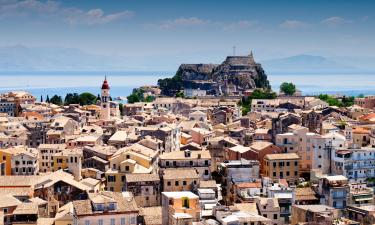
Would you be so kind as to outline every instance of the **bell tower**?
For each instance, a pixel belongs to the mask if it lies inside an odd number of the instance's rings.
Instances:
[[[109,92],[110,88],[106,78],[105,76],[105,79],[102,85],[101,90],[101,107],[100,118],[104,120],[109,120],[110,118],[110,104],[109,102],[110,96]]]

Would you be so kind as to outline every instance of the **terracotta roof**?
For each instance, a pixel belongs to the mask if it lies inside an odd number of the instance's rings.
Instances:
[[[143,216],[145,224],[146,225],[162,225],[162,207],[160,206],[156,206],[158,207],[152,207],[140,208],[140,216]]]
[[[237,186],[239,188],[261,188],[262,186],[263,185],[259,182],[245,182],[241,183],[238,183]]]
[[[310,200],[317,200],[316,193],[309,187],[305,187],[307,188],[297,188],[293,191],[295,191],[295,198],[297,201]]]
[[[204,180],[200,181],[199,188],[217,188],[217,185],[215,180],[211,180],[203,181]]]
[[[272,160],[297,160],[301,158],[295,153],[283,153],[281,154],[268,154],[264,157],[267,159]]]
[[[252,150],[256,150],[259,151],[264,149],[267,148],[267,147],[272,145],[272,143],[271,142],[263,141],[257,141],[253,142],[250,146],[250,147]]]
[[[137,182],[154,181],[160,181],[160,178],[158,174],[126,174],[126,183]]]
[[[23,203],[19,205],[18,205],[16,209],[13,212],[14,215],[19,215],[34,214],[38,214],[38,205],[34,203]]]
[[[165,171],[164,169],[163,179],[197,179],[200,177],[198,173],[195,169],[166,169]]]
[[[160,155],[160,159],[163,160],[181,160],[192,159],[196,159],[200,158],[198,156],[199,154],[201,159],[211,159],[211,155],[209,151],[205,150],[202,151],[190,151],[190,157],[185,157],[185,151],[174,151]]]
[[[108,192],[104,191],[106,192],[94,193],[89,193],[89,198],[91,199],[83,200],[73,201],[73,205],[74,211],[75,211],[77,216],[82,216],[95,214],[97,212],[93,211],[92,205],[92,201],[99,200],[101,199],[106,201],[107,202],[116,202],[117,204],[117,208],[113,211],[117,213],[133,212],[137,212],[139,210],[134,199],[132,194],[128,192],[121,192],[123,193],[115,192]],[[101,210],[99,213],[102,214]]]

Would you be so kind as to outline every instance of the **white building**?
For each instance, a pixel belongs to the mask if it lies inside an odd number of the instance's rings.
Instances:
[[[335,154],[332,160],[332,173],[339,175],[343,175],[348,178],[350,182],[364,182],[367,178],[371,178],[375,177],[375,148],[367,147],[361,147],[351,146],[348,148],[340,148],[335,150]]]
[[[205,96],[207,95],[207,91],[206,90],[196,89],[184,89],[184,96],[187,97],[192,97]]]

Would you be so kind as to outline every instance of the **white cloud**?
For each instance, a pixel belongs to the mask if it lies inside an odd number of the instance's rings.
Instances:
[[[206,20],[195,17],[188,17],[190,18],[180,17],[182,18],[178,18],[171,20],[167,20],[159,22],[161,23],[150,24],[146,24],[146,26],[155,27],[165,29],[169,29],[171,28],[182,27],[201,26],[209,24],[211,22],[208,20]]]
[[[18,0],[0,0],[0,17],[31,17],[36,18],[49,16],[61,21],[67,22],[72,25],[82,24],[83,25],[87,25],[104,24],[118,20],[131,17],[135,14],[128,10],[107,14],[100,8],[92,9],[85,11],[78,8],[68,8],[62,7],[60,3],[56,1],[50,0],[45,1],[33,0],[26,0],[22,1]]]
[[[26,15],[30,15],[33,13],[47,13],[47,14],[56,12],[59,8],[59,3],[55,1],[47,1],[43,2],[36,0],[27,0],[23,1],[9,0],[1,0],[0,3],[0,12],[2,16],[13,16]]]
[[[336,16],[332,16],[334,17],[330,17],[325,19],[321,21],[322,23],[328,26],[334,27],[344,24],[351,23],[352,21],[344,19],[344,18]]]
[[[223,26],[223,30],[231,30],[240,29],[244,29],[256,26],[258,23],[258,21],[241,20],[233,23],[225,24]]]
[[[296,29],[303,28],[307,26],[307,24],[301,21],[295,20],[287,20],[285,21],[279,25],[281,28],[290,29]]]
[[[129,18],[133,16],[134,14],[133,12],[129,11],[123,11],[115,13],[109,14],[105,14],[102,9],[92,9],[87,11],[87,12],[77,9],[68,9],[63,12],[64,20],[68,22],[68,23],[72,25],[83,24],[87,25],[104,24],[125,18]]]

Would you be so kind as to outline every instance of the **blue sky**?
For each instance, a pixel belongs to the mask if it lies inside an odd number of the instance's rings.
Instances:
[[[89,0],[85,1],[67,0],[63,1],[13,0],[0,0],[0,46],[24,45],[30,47],[59,47],[80,49],[88,53],[128,59],[132,63],[137,62],[140,69],[153,65],[150,61],[159,62],[163,61],[176,63],[211,62],[217,63],[223,60],[225,56],[232,53],[232,45],[236,46],[237,54],[248,54],[251,48],[259,60],[285,57],[300,54],[308,54],[332,57],[375,57],[375,1],[325,0],[284,1],[280,0],[246,1],[205,1],[201,0],[177,1],[140,0],[124,1],[99,1]]]

